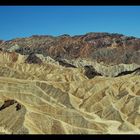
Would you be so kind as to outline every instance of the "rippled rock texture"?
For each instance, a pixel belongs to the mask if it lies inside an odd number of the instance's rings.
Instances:
[[[85,35],[72,37],[65,35],[57,37],[47,36],[33,36],[30,38],[17,39],[9,41],[1,41],[0,44],[1,48],[0,53],[0,134],[140,134],[140,66],[138,58],[139,54],[139,39],[116,34],[111,35],[106,33],[90,33]],[[130,53],[126,52],[128,60],[120,56],[125,55],[119,52],[127,47],[131,50],[131,60],[130,57]],[[112,57],[114,57],[120,53],[116,60]],[[93,51],[89,44],[92,44]],[[92,58],[91,53],[95,54]],[[93,58],[97,56],[98,60]],[[109,54],[105,53],[109,50]],[[125,59],[127,63],[123,63]],[[111,61],[107,58],[112,58]],[[114,51],[115,48],[118,52]],[[103,57],[105,59],[99,59]]]

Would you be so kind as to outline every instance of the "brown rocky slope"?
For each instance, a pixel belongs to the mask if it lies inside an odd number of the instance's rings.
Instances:
[[[135,63],[140,64],[140,59],[138,59],[140,55],[140,49],[139,45],[140,43],[140,39],[138,38],[125,36],[121,34],[99,33],[88,33],[84,35],[71,36],[67,35],[62,35],[57,37],[44,35],[45,36],[40,36],[36,35],[26,38],[19,38],[7,41],[1,41],[0,46],[0,48],[4,50],[15,51],[21,54],[29,54],[33,52],[34,53],[42,54],[45,56],[49,56],[53,58],[73,59],[78,58],[86,58],[91,60],[95,60],[99,62],[103,62],[109,64],[118,64],[122,63],[126,64]]]

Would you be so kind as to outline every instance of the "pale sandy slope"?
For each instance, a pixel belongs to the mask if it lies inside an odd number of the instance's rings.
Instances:
[[[12,59],[13,55],[5,53],[6,54],[0,53],[0,105],[2,105],[5,100],[13,99],[21,104],[21,109],[16,112],[16,103],[0,111],[0,133],[12,134],[10,133],[22,134],[70,134],[124,134],[122,133],[140,134],[140,76],[128,75],[116,78],[98,77],[88,80],[84,75],[84,70],[81,68],[71,69],[73,68],[65,68],[53,63],[52,64],[46,61],[46,63],[40,66],[33,64],[25,64],[24,61],[25,57],[23,56],[14,54],[16,59]]]

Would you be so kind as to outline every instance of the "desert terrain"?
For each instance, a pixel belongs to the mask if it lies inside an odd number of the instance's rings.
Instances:
[[[128,37],[120,34],[98,33],[87,33],[89,34],[74,36],[64,35],[56,37],[50,36],[40,36],[36,35],[31,37],[21,38],[5,41],[0,41],[0,134],[140,134],[140,53],[140,39],[133,37]]]

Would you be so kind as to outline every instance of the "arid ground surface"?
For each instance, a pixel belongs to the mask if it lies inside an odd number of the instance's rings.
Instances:
[[[0,41],[0,134],[140,134],[140,53],[140,39],[133,37],[129,37],[118,34],[98,33],[89,33],[85,35],[77,36],[62,35],[58,37],[48,36],[34,36],[26,38],[20,38],[7,41]]]

